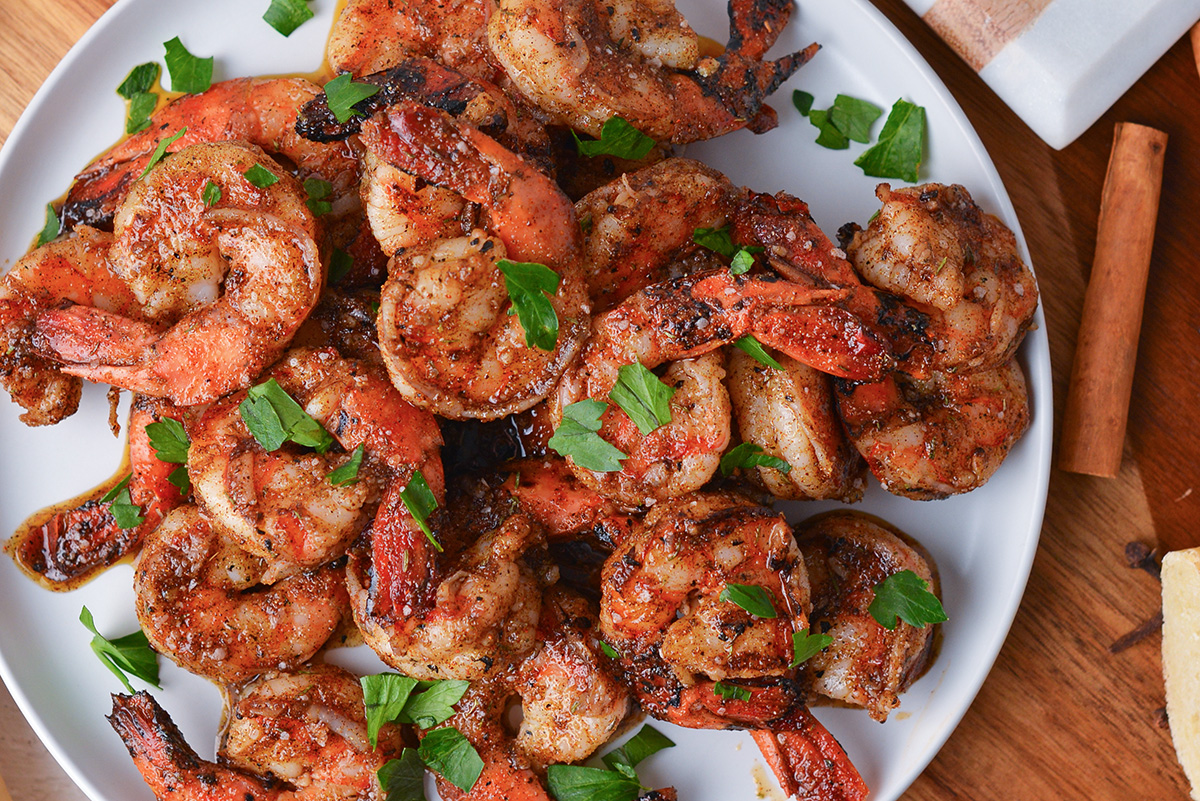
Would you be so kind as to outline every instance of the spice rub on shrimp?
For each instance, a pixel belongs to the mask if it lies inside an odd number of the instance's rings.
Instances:
[[[259,581],[270,565],[242,549],[214,529],[196,506],[188,505],[175,508],[145,540],[135,567],[134,584],[136,610],[141,627],[153,647],[193,673],[229,683],[241,682],[266,670],[288,670],[311,658],[341,624],[347,603],[342,568],[329,565],[283,579],[265,588]]]
[[[486,135],[433,109],[404,104],[368,122],[363,136],[369,147],[391,165],[458,193],[487,211],[487,222],[467,236],[438,241],[397,255],[389,266],[389,278],[382,291],[379,324],[380,345],[393,382],[409,401],[449,418],[493,419],[528,408],[546,397],[581,346],[587,330],[589,304],[580,265],[580,234],[571,203],[548,177]],[[547,336],[529,331],[515,309],[506,285],[512,280],[500,271],[501,259],[547,266],[557,277],[557,289],[551,294],[534,288],[539,300],[548,300],[557,320],[557,333]]]
[[[210,406],[190,428],[189,472],[198,502],[213,522],[245,549],[271,563],[264,583],[336,560],[371,520],[383,494],[394,481],[403,486],[418,469],[436,486],[442,482],[438,448],[442,442],[437,423],[430,414],[406,402],[392,386],[380,368],[342,357],[332,348],[297,349],[288,352],[267,374],[333,435],[340,448],[322,454],[290,444],[269,453],[251,434],[239,411],[247,393],[236,393]],[[347,463],[360,445],[363,449],[355,480],[334,484],[328,476]]]
[[[517,89],[543,111],[575,129],[599,138],[604,122],[619,115],[652,139],[680,144],[706,139],[745,127],[760,133],[776,126],[774,114],[763,100],[816,53],[817,44],[772,62],[762,59],[790,17],[791,0],[731,3],[731,36],[728,49],[719,57],[701,56],[697,35],[668,0],[556,0],[550,4],[519,0],[502,0],[488,23],[488,42]]]
[[[244,387],[280,355],[318,299],[325,277],[316,242],[314,222],[301,187],[258,148],[231,143],[201,144],[166,158],[130,191],[115,216],[110,268],[122,278],[137,302],[134,316],[83,303],[37,314],[32,340],[67,373],[192,406]],[[279,179],[265,187],[253,185],[244,174],[257,166]],[[220,197],[210,209],[205,190],[210,184],[220,188]]]

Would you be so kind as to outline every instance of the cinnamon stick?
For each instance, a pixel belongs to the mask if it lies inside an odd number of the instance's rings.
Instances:
[[[1059,468],[1067,471],[1115,478],[1120,467],[1160,193],[1167,134],[1155,129],[1130,123],[1117,124],[1102,196],[1094,262],[1085,297],[1060,442]]]

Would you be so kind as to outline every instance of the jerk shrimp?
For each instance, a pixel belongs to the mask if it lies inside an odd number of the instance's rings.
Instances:
[[[528,408],[546,397],[580,347],[587,330],[589,306],[580,264],[580,236],[572,205],[548,177],[480,131],[424,107],[403,104],[372,120],[363,133],[369,148],[392,165],[458,193],[487,211],[486,228],[397,255],[389,266],[389,278],[382,291],[379,324],[380,345],[393,382],[408,400],[449,418],[493,419]],[[559,282],[553,295],[534,288],[540,300],[548,300],[557,319],[557,333],[537,342],[516,314],[506,284],[515,281],[500,271],[501,259],[549,267]]]
[[[134,588],[138,620],[152,646],[193,673],[228,683],[238,683],[265,671],[291,669],[312,657],[327,641],[343,619],[347,602],[342,568],[328,565],[263,586],[259,578],[270,568],[265,561],[246,552],[215,530],[196,506],[188,505],[175,508],[145,540],[135,567]]]
[[[211,520],[245,549],[271,563],[262,580],[265,584],[337,559],[371,519],[383,494],[394,481],[404,486],[418,469],[433,486],[441,486],[440,432],[433,416],[403,400],[378,368],[340,356],[333,348],[291,350],[268,374],[335,438],[341,450],[322,453],[289,445],[270,453],[251,435],[239,410],[247,393],[236,393],[210,406],[190,428],[189,472],[197,499]],[[361,445],[363,450],[355,481],[332,484],[329,474],[346,464]]]
[[[245,386],[280,355],[315,304],[325,279],[317,248],[313,216],[306,206],[304,191],[258,148],[232,143],[198,145],[169,157],[134,186],[117,212],[109,258],[138,304],[132,316],[97,305],[78,304],[37,314],[32,339],[69,374],[107,383],[186,406],[207,402]],[[243,174],[257,165],[279,179],[263,189],[250,183]],[[204,198],[209,184],[218,186],[222,195],[210,209]]]
[[[731,35],[728,49],[719,57],[700,56],[699,38],[669,0],[617,0],[556,0],[550,4],[519,0],[501,0],[488,25],[488,43],[519,91],[544,112],[575,129],[599,138],[603,124],[618,115],[653,139],[679,144],[706,139],[745,127],[760,133],[775,127],[775,116],[763,100],[816,53],[817,44],[772,62],[762,59],[790,17],[791,0],[731,3]]]

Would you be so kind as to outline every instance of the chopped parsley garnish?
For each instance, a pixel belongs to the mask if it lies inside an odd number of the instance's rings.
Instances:
[[[357,482],[359,469],[363,459],[365,448],[364,444],[359,444],[352,453],[349,460],[329,473],[327,477],[331,485],[338,486],[351,485]]]
[[[259,163],[256,163],[242,174],[253,186],[261,189],[266,188],[278,182],[279,178]]]
[[[847,149],[851,140],[865,144],[870,142],[871,127],[882,113],[882,109],[870,102],[842,94],[837,95],[834,103],[830,108],[822,110],[811,109],[813,97],[804,92],[804,99],[798,99],[794,92],[793,101],[800,113],[809,117],[810,121],[820,131],[816,143],[831,149]],[[807,108],[803,106],[806,99]]]
[[[621,657],[619,652],[612,646],[606,642],[600,640],[600,647],[602,652],[608,657],[612,659],[620,659]]]
[[[644,134],[620,116],[612,116],[603,124],[599,140],[582,140],[573,132],[578,151],[581,155],[590,157],[608,155],[630,160],[641,160],[655,147],[656,143],[654,139]]]
[[[775,618],[777,614],[769,594],[766,589],[756,585],[748,585],[732,583],[728,583],[718,596],[719,601],[733,603],[749,613],[760,618],[768,619]]]
[[[54,240],[59,234],[61,227],[59,218],[55,211],[52,203],[46,203],[46,214],[44,227],[37,237],[36,245],[40,247]]]
[[[203,92],[211,88],[214,57],[200,58],[190,53],[177,36],[164,44],[166,67],[171,79],[171,91],[193,94]]]
[[[756,338],[751,335],[746,335],[734,342],[734,346],[746,353],[765,366],[778,370],[784,369],[782,365],[775,359],[769,355],[763,346]]]
[[[564,457],[569,457],[580,467],[597,472],[613,472],[621,469],[620,460],[627,458],[625,454],[598,435],[601,425],[600,418],[607,408],[607,403],[593,399],[586,399],[566,406],[563,410],[563,419],[548,442],[549,447]]]
[[[855,162],[869,177],[894,178],[913,183],[918,182],[920,167],[924,159],[925,119],[925,109],[900,98],[893,106],[875,145],[862,153]]]
[[[309,8],[305,0],[271,0],[270,6],[261,18],[278,32],[287,37],[302,24],[312,18],[314,14]]]
[[[789,666],[793,668],[805,662],[833,643],[833,638],[827,634],[813,634],[809,631],[794,632],[792,636],[793,644],[793,659]]]
[[[751,269],[754,263],[753,254],[764,251],[762,246],[739,246],[732,241],[732,234],[729,226],[724,226],[720,228],[695,228],[692,241],[730,259],[731,263],[730,268],[732,273],[736,275],[743,274]]]
[[[875,597],[868,610],[874,619],[887,630],[894,630],[898,624],[896,618],[916,628],[946,621],[948,618],[940,601],[929,589],[928,583],[911,570],[903,570],[886,578],[874,587]]]
[[[421,472],[417,469],[408,484],[400,493],[402,501],[428,539],[440,553],[443,549],[428,524],[428,517],[438,506],[437,501]]]
[[[379,729],[385,724],[394,721],[416,725],[422,728],[429,728],[447,720],[456,713],[452,706],[459,701],[469,687],[469,682],[460,680],[428,681],[423,682],[395,673],[383,673],[360,677],[371,746],[376,747]]]
[[[313,448],[319,453],[325,453],[333,444],[334,440],[321,424],[310,415],[272,378],[247,390],[248,397],[240,404],[239,409],[242,418],[253,437],[268,451],[278,450],[286,440],[300,445]]]
[[[549,297],[556,295],[561,279],[557,273],[542,264],[510,261],[506,259],[499,259],[496,264],[505,277],[505,286],[513,305],[509,313],[517,316],[525,332],[525,339],[527,347],[535,347],[548,352],[553,351],[557,342],[559,321]]]
[[[453,727],[444,727],[429,731],[422,737],[417,751],[421,759],[427,767],[463,791],[470,792],[483,770],[484,764],[477,751],[462,733]]]
[[[345,251],[337,248],[332,251],[328,272],[328,279],[329,283],[338,283],[348,275],[354,262],[353,256]]]
[[[132,476],[132,472],[126,476],[101,497],[100,502],[110,504],[109,508],[114,520],[119,528],[126,530],[135,528],[145,521],[140,507],[132,502],[129,486]]]
[[[324,90],[328,107],[339,123],[344,123],[354,116],[362,116],[362,112],[352,108],[355,104],[380,92],[380,87],[372,84],[354,82],[349,73],[343,73],[324,85]]]
[[[206,207],[210,207],[214,206],[222,199],[222,192],[219,185],[209,179],[202,191],[202,200]]]
[[[849,138],[830,121],[829,110],[812,109],[809,114],[809,121],[820,131],[816,140],[817,144],[828,149],[839,150],[849,148]]]
[[[648,790],[639,781],[635,768],[643,759],[665,748],[674,746],[673,742],[647,724],[632,738],[622,746],[602,758],[608,769],[568,765],[550,765],[547,770],[547,785],[552,796],[559,801],[632,801]]]
[[[752,696],[752,691],[748,688],[716,682],[713,686],[713,693],[727,700],[731,699],[743,701],[749,701]]]
[[[190,445],[190,441],[181,423],[173,418],[164,417],[161,421],[147,424],[145,429],[152,447],[155,451],[157,459],[162,462],[181,465],[168,476],[168,481],[179,489],[182,494],[186,494],[190,488],[190,481],[186,467]]]
[[[673,747],[675,743],[647,723],[631,738],[623,745],[604,755],[601,760],[610,768],[615,770],[617,765],[625,765],[634,769],[641,761],[653,754],[666,748]]]
[[[133,100],[135,96],[150,92],[159,75],[160,67],[156,62],[147,62],[134,67],[118,87],[116,91],[122,97],[127,100]]]
[[[306,205],[315,216],[321,216],[328,213],[332,210],[332,203],[328,200],[333,188],[331,182],[316,178],[309,178],[304,181],[303,186],[307,195]]]
[[[746,469],[761,466],[777,469],[787,475],[793,467],[783,459],[765,453],[763,447],[751,442],[744,442],[735,447],[722,457],[719,466],[722,476],[729,476],[738,468]]]
[[[125,124],[125,130],[127,134],[134,134],[151,126],[150,116],[157,106],[158,96],[152,93],[139,93],[130,99]]]
[[[145,634],[139,630],[111,641],[100,634],[95,627],[93,617],[88,608],[83,606],[78,620],[94,635],[90,644],[93,651],[100,660],[113,674],[119,678],[128,692],[135,692],[126,674],[127,673],[160,690],[157,655],[150,647]]]
[[[399,758],[390,760],[377,771],[377,778],[384,791],[387,801],[426,801],[424,786],[425,767],[416,749],[404,748]]]
[[[798,89],[793,91],[792,96],[792,102],[801,115],[808,116],[812,108],[815,99],[813,95],[807,92]]]
[[[651,371],[639,363],[621,366],[618,370],[618,381],[608,395],[633,421],[641,434],[646,435],[671,421],[670,401],[676,390],[663,382]]]
[[[187,131],[187,127],[184,127],[170,137],[160,140],[152,154],[143,171],[139,176],[139,180],[147,175],[151,170],[165,156],[169,146],[179,140]]]

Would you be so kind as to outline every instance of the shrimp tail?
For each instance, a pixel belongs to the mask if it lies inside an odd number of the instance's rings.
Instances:
[[[190,801],[203,798],[232,801],[258,801],[277,796],[276,782],[202,760],[184,739],[177,726],[152,696],[143,691],[130,696],[113,694],[113,713],[106,718],[125,744],[140,773],[160,801]]]
[[[339,121],[329,107],[326,94],[322,93],[304,105],[297,119],[296,132],[302,137],[319,142],[339,141],[360,132],[364,121],[377,112],[406,100],[419,102],[457,116],[465,111],[470,101],[489,90],[483,84],[432,59],[414,56],[389,69],[355,79],[355,83],[368,84],[378,87],[378,92],[352,106],[356,113],[346,121]],[[476,123],[485,130],[502,130],[509,124],[504,108],[493,108],[490,119]]]
[[[747,127],[755,133],[763,133],[778,126],[774,110],[765,104],[766,98],[775,92],[782,83],[812,59],[820,48],[820,44],[814,43],[803,49],[775,60],[761,60],[731,49],[717,58],[717,70],[707,74],[698,72],[691,75],[705,95],[714,98],[735,118],[747,120]],[[753,53],[757,48],[749,48]]]
[[[432,608],[438,580],[438,563],[433,545],[404,506],[399,490],[394,484],[387,492],[369,531],[372,576],[370,613],[377,618],[398,619],[417,616]]]
[[[773,728],[752,731],[752,736],[788,798],[795,798],[801,801],[863,801],[869,792],[866,784],[833,735],[804,707],[797,707],[786,719],[772,723]]]

